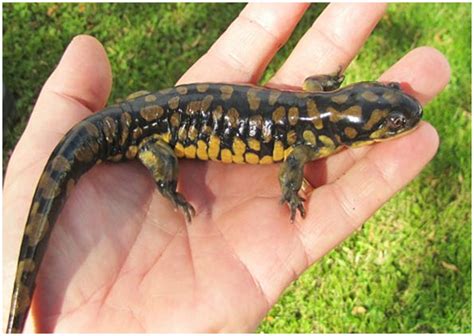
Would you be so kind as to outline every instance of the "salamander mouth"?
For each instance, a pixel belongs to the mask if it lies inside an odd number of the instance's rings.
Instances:
[[[398,138],[404,136],[413,132],[419,127],[420,123],[417,123],[416,125],[410,128],[402,129],[398,131],[394,134],[390,136],[373,139],[376,142],[383,142]]]

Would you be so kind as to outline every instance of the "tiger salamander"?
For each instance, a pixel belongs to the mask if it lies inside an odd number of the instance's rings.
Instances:
[[[160,193],[182,211],[188,223],[195,213],[194,209],[177,190],[178,158],[220,161],[226,163],[269,164],[282,161],[279,177],[282,193],[282,201],[289,205],[290,219],[294,220],[297,210],[304,218],[303,200],[298,194],[303,182],[303,167],[307,162],[327,156],[345,147],[354,147],[388,139],[414,129],[422,115],[422,107],[416,99],[403,92],[398,83],[363,82],[340,88],[343,76],[337,75],[310,76],[304,83],[303,91],[287,91],[247,85],[204,83],[181,85],[154,93],[142,92],[129,96],[127,100],[92,115],[73,127],[63,138],[53,151],[42,174],[33,198],[23,237],[15,281],[7,332],[22,332],[31,303],[37,274],[55,222],[72,188],[81,176],[99,162],[119,162],[137,159],[150,171]]]

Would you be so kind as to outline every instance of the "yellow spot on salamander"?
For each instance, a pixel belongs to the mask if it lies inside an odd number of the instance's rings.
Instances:
[[[309,96],[308,92],[302,91],[297,91],[296,93],[295,91],[295,96],[301,99],[304,99],[308,97]]]
[[[281,92],[277,90],[271,90],[269,94],[268,100],[268,104],[272,106],[276,103],[281,94]]]
[[[254,138],[249,138],[247,141],[249,148],[256,151],[260,151],[261,147],[261,145],[259,141]]]
[[[99,137],[99,131],[97,127],[93,124],[89,122],[83,127],[85,128],[87,133],[93,137],[95,138]]]
[[[66,187],[66,195],[69,196],[73,189],[75,185],[75,180],[71,178],[72,179],[68,180]]]
[[[141,137],[142,133],[142,129],[139,127],[138,127],[132,130],[132,138],[136,140]]]
[[[22,276],[23,276],[25,272],[33,272],[35,269],[36,265],[33,259],[25,259],[18,262],[17,273],[16,275],[15,282],[19,286],[22,282]]]
[[[245,142],[241,139],[237,137],[235,137],[232,146],[233,152],[237,155],[242,155],[244,154],[246,150],[246,146]]]
[[[184,142],[184,141],[187,137],[188,132],[185,124],[184,124],[179,128],[178,133],[178,137],[179,141]]]
[[[211,127],[208,125],[203,124],[201,130],[201,134],[205,135],[209,135],[212,131]]]
[[[195,114],[200,112],[202,108],[202,102],[198,100],[196,101],[192,101],[187,104],[186,110],[186,114],[191,115]]]
[[[357,141],[351,144],[350,147],[351,147],[355,148],[364,146],[369,145],[375,142],[373,141],[375,140],[363,140],[361,141]]]
[[[220,139],[219,137],[215,135],[211,135],[209,139],[209,143],[208,154],[210,159],[213,160],[217,160],[219,154],[220,148]]]
[[[178,158],[183,158],[185,156],[185,152],[183,144],[179,142],[178,141],[175,145],[174,150],[175,153]]]
[[[344,130],[345,135],[350,139],[352,139],[356,137],[358,133],[357,130],[351,127],[346,127]]]
[[[209,85],[204,83],[201,83],[196,85],[196,88],[198,92],[203,93],[207,91],[209,87]]]
[[[316,103],[312,100],[311,99],[307,101],[307,113],[316,129],[320,130],[321,129],[323,128],[323,121],[322,121],[320,112],[317,107]]]
[[[229,85],[224,85],[220,87],[221,94],[221,98],[224,100],[228,100],[232,95],[233,91],[233,87]]]
[[[138,152],[138,147],[134,145],[133,146],[129,146],[125,154],[126,158],[130,160],[135,158]]]
[[[345,110],[341,111],[331,108],[327,108],[330,113],[330,121],[333,122],[337,122],[346,118],[349,116],[351,117],[360,119],[362,115],[362,110],[361,106],[357,105],[353,105]]]
[[[288,118],[289,124],[293,126],[296,125],[299,119],[299,109],[296,107],[290,107],[288,113]]]
[[[171,138],[171,133],[169,132],[167,132],[162,134],[158,137],[161,138],[164,142],[169,143]]]
[[[383,98],[388,102],[393,105],[394,104],[398,102],[398,99],[394,92],[388,91],[383,94]]]
[[[146,101],[144,102],[153,102],[157,100],[157,97],[154,95],[150,94],[146,96],[145,96],[144,100]]]
[[[376,110],[373,110],[369,119],[363,127],[364,130],[371,130],[380,120],[388,115],[388,111],[386,110],[374,109]]]
[[[272,120],[273,120],[275,124],[279,124],[283,125],[285,123],[284,119],[285,115],[285,109],[283,106],[279,106],[272,114]]]
[[[183,95],[187,94],[188,90],[186,86],[180,86],[176,87],[176,91],[180,94]]]
[[[277,162],[283,160],[284,156],[284,149],[282,141],[276,140],[274,144],[273,153],[273,161]]]
[[[172,127],[177,128],[179,127],[181,120],[181,115],[179,113],[175,112],[171,115],[170,119],[170,123]]]
[[[332,139],[327,136],[323,135],[321,135],[317,138],[324,144],[324,146],[330,149],[335,149],[336,146],[335,145]]]
[[[146,167],[152,167],[157,165],[157,158],[155,154],[150,151],[144,150],[138,153],[140,160]]]
[[[246,153],[245,156],[245,161],[250,164],[258,164],[259,162],[259,158],[257,154],[253,153]]]
[[[225,117],[226,123],[232,127],[232,128],[236,128],[238,124],[239,119],[239,115],[238,111],[234,108],[230,108],[226,114]]]
[[[40,204],[40,202],[39,201],[35,201],[32,205],[30,211],[32,213],[34,213],[38,212]]]
[[[314,146],[315,144],[316,146],[316,139],[315,135],[312,131],[308,130],[305,130],[303,133],[303,139],[304,139],[306,144]]]
[[[196,156],[196,146],[194,145],[190,145],[186,147],[185,147],[184,151],[186,159],[187,158],[194,159]]]
[[[156,105],[152,105],[150,106],[143,107],[140,111],[140,116],[141,114],[142,118],[149,122],[154,121],[161,117],[163,114],[163,108],[160,106]]]
[[[150,92],[145,90],[141,90],[130,94],[126,97],[126,100],[133,100],[139,97],[140,97],[151,94],[150,93]],[[156,100],[156,97],[155,98]],[[146,98],[145,99],[146,101]]]
[[[221,159],[222,162],[227,163],[232,163],[232,153],[230,149],[224,148],[226,149],[222,149],[220,153]]]
[[[265,156],[264,156],[260,159],[259,163],[262,164],[269,164],[273,163],[273,158],[271,156],[267,155]]]
[[[287,142],[289,145],[293,145],[296,142],[297,138],[297,134],[295,130],[290,130],[287,134]]]
[[[60,193],[61,191],[59,187],[58,182],[50,176],[48,172],[44,172],[42,175],[40,180],[38,184],[38,188],[42,189],[41,194],[42,197],[46,199],[53,199],[57,197]]]
[[[76,160],[80,161],[81,162],[91,162],[94,158],[95,154],[98,152],[99,146],[96,142],[91,142],[93,143],[83,145],[77,149],[76,148],[75,156]]]
[[[332,97],[331,96],[331,101],[332,101],[337,104],[342,104],[346,102],[348,100],[349,96],[346,94],[339,94]]]
[[[188,138],[192,141],[194,141],[196,138],[198,134],[198,131],[196,127],[194,126],[196,125],[192,125],[189,127],[188,134]]]
[[[217,124],[221,119],[223,115],[223,110],[222,106],[218,105],[212,112],[212,116],[214,124]]]
[[[207,112],[209,109],[213,100],[213,96],[211,95],[206,95],[202,101],[201,110],[202,111]]]
[[[67,172],[71,170],[71,165],[69,161],[63,156],[61,155],[57,155],[59,156],[54,157],[52,161],[51,162],[51,169],[54,171],[63,172]]]
[[[208,160],[209,156],[208,158],[207,146],[206,142],[202,140],[198,140],[197,145],[197,157],[201,160]]]
[[[31,300],[30,291],[22,282],[18,286],[18,296],[16,299],[16,313],[23,314],[27,311],[31,304]],[[19,334],[20,330],[18,330]]]
[[[371,91],[367,90],[368,91],[365,91],[361,94],[362,98],[370,102],[377,102],[378,100],[378,95],[377,95]]]
[[[114,139],[115,129],[116,131],[116,126],[113,118],[112,118],[108,116],[103,119],[103,130],[106,140],[108,143],[112,143]]]
[[[49,224],[47,216],[44,214],[38,212],[30,214],[24,234],[28,237],[29,241],[29,246],[36,246],[45,236],[49,229]]]
[[[255,111],[259,108],[261,99],[258,96],[258,94],[259,90],[254,88],[250,88],[247,93],[247,99],[251,110]]]
[[[122,113],[120,118],[121,130],[121,134],[119,142],[120,146],[123,146],[126,142],[129,136],[130,132],[130,127],[132,120],[131,115],[127,112],[123,112],[125,113]]]
[[[232,158],[232,162],[235,163],[240,163],[238,164],[244,163],[244,159],[243,155],[233,155]]]
[[[168,102],[169,107],[174,110],[178,108],[180,99],[179,96],[175,96],[175,97],[170,98]]]

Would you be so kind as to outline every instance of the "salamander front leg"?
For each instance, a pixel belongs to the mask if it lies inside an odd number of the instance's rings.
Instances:
[[[303,91],[313,92],[328,91],[332,91],[338,89],[341,85],[344,79],[344,75],[342,73],[342,67],[340,67],[338,72],[332,74],[311,76],[305,79],[303,86]]]
[[[183,195],[177,192],[178,160],[171,147],[161,139],[153,137],[146,138],[140,143],[139,148],[138,158],[149,170],[152,174],[158,189],[162,195],[171,201],[175,207],[180,209],[183,213],[187,222],[191,222],[191,217],[195,215],[195,210],[186,200]]]
[[[314,150],[307,146],[302,145],[294,148],[294,149],[281,166],[279,176],[279,180],[282,193],[281,203],[287,203],[290,209],[290,219],[292,223],[296,215],[296,210],[298,210],[304,219],[306,213],[304,208],[303,201],[304,201],[298,194],[303,182],[304,175],[304,165],[314,157]]]

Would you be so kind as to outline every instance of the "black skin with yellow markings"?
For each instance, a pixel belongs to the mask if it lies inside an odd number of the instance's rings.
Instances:
[[[308,162],[332,154],[345,147],[354,147],[388,139],[408,132],[417,125],[422,115],[421,105],[412,97],[402,92],[398,83],[362,82],[338,89],[343,77],[336,74],[309,77],[303,86],[307,91],[284,91],[246,85],[200,83],[179,86],[152,94],[140,92],[128,97],[126,101],[107,108],[85,119],[68,132],[55,149],[48,161],[35,193],[23,236],[12,300],[7,332],[22,332],[31,303],[37,274],[53,227],[69,193],[81,176],[96,164],[104,161],[115,162],[138,159],[149,169],[161,194],[181,210],[188,222],[195,213],[194,209],[177,190],[178,157],[234,163],[265,164],[282,161],[279,177],[282,193],[282,201],[289,205],[291,222],[295,218],[297,209],[304,218],[305,212],[302,199],[298,194],[302,186],[304,165]]]

